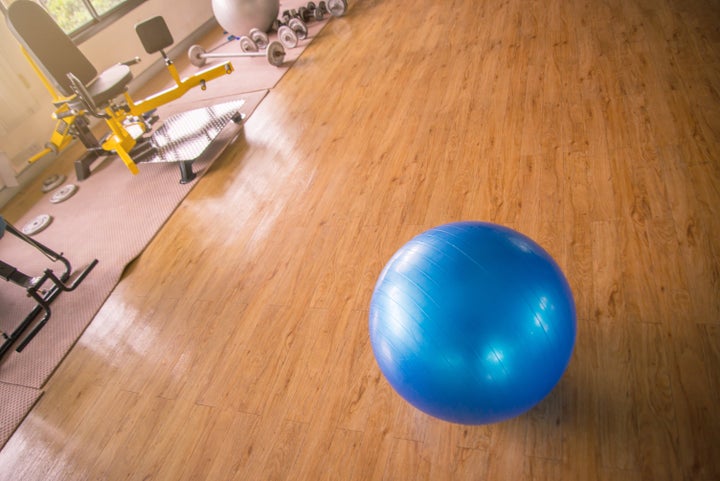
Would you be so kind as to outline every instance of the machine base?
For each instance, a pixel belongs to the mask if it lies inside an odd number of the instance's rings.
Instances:
[[[153,148],[147,155],[138,160],[143,163],[173,162],[178,163],[181,174],[181,183],[188,183],[196,177],[191,164],[200,157],[230,121],[240,124],[244,120],[240,110],[245,100],[238,100],[183,112],[169,117],[151,136],[149,141]]]
[[[240,124],[244,118],[239,109],[244,105],[245,100],[237,100],[187,111],[173,115],[164,121],[161,126],[149,135],[139,138],[135,148],[129,154],[136,164],[145,163],[178,163],[181,176],[180,184],[192,181],[196,177],[191,164],[200,157],[230,121]],[[76,178],[81,181],[87,179],[91,173],[91,165],[100,158],[114,153],[96,149],[87,151],[83,157],[75,161]]]

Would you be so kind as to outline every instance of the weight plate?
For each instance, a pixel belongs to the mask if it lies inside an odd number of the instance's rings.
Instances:
[[[65,181],[66,177],[65,175],[57,174],[53,174],[44,180],[42,187],[42,192],[45,193],[49,192],[54,189],[60,185]]]
[[[21,228],[23,234],[31,236],[44,230],[52,221],[52,216],[45,214],[43,214],[38,216]]]
[[[313,12],[306,7],[302,6],[298,8],[298,18],[305,22],[309,21],[311,17],[312,13]]]
[[[77,185],[73,184],[67,184],[53,194],[50,200],[51,203],[60,203],[68,199],[74,195],[78,189]]]
[[[303,21],[298,18],[294,18],[287,24],[297,35],[298,39],[302,40],[308,37],[308,30],[306,25]]]
[[[278,30],[278,37],[282,43],[285,48],[291,49],[296,47],[298,43],[298,37],[294,30],[287,26],[281,26]]]
[[[268,35],[264,32],[256,28],[252,28],[249,33],[250,37],[259,49],[263,49],[267,47],[269,42]]]
[[[267,51],[267,58],[269,63],[274,66],[279,67],[284,63],[285,54],[285,50],[280,42],[276,41],[272,41],[268,46]]]
[[[204,48],[199,45],[194,45],[189,48],[188,52],[188,56],[191,64],[197,67],[202,67],[207,62],[204,56],[206,52]]]
[[[246,36],[242,36],[239,40],[240,41],[240,45],[242,52],[247,53],[253,53],[258,51],[258,46],[250,37]]]
[[[328,0],[327,7],[330,14],[336,17],[339,17],[344,15],[347,9],[347,0]]]

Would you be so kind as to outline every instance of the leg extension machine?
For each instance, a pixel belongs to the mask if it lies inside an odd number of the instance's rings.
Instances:
[[[139,62],[139,58],[117,64],[99,73],[80,50],[40,4],[29,0],[14,0],[7,9],[7,23],[10,30],[16,37],[26,58],[52,97],[56,126],[45,148],[29,159],[31,163],[50,153],[57,153],[64,148],[76,137],[82,142],[87,152],[75,165],[78,181],[89,177],[91,164],[100,157],[117,154],[133,174],[138,174],[137,162],[160,161],[180,162],[182,181],[187,181],[188,161],[157,159],[150,132],[152,123],[157,120],[155,109],[182,96],[191,89],[199,86],[203,91],[209,81],[233,72],[232,63],[224,62],[182,79],[173,63],[163,51],[173,44],[173,39],[163,18],[158,16],[137,24],[135,29],[147,53],[160,52],[174,84],[171,88],[135,102],[128,93],[128,86],[133,77],[129,66]],[[98,141],[90,130],[88,116],[102,119],[110,132]]]

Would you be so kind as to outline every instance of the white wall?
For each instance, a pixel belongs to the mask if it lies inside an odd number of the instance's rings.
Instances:
[[[22,55],[15,39],[3,21],[0,27],[0,55],[10,76],[0,76],[0,99],[25,99],[14,110],[21,110],[14,118],[13,124],[0,129],[0,148],[11,161],[12,166],[19,174],[27,168],[27,157],[43,147],[54,127],[54,122],[50,116],[54,110],[50,102],[51,98]],[[213,18],[211,0],[149,0],[136,8],[98,34],[81,44],[80,48],[97,68],[101,70],[115,63],[140,56],[143,62],[132,67],[135,78],[159,59],[158,54],[150,55],[145,52],[134,30],[134,24],[157,15],[163,15],[177,44]],[[3,104],[0,108],[10,108]]]

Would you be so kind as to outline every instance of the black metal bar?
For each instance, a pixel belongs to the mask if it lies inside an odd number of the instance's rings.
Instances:
[[[41,243],[32,238],[16,228],[7,222],[6,226],[6,230],[18,238],[24,241],[43,253],[47,257],[54,262],[61,261],[65,267],[65,272],[61,278],[65,281],[71,271],[71,266],[68,260],[64,258],[62,253],[58,253]]]
[[[46,270],[41,279],[36,285],[28,290],[28,296],[33,298],[38,304],[10,336],[5,336],[7,339],[0,350],[0,356],[10,348],[8,347],[17,340],[31,324],[40,312],[44,311],[45,313],[41,319],[24,339],[20,343],[16,349],[16,352],[21,352],[27,345],[40,331],[45,326],[51,315],[50,303],[62,292],[66,292],[75,290],[97,264],[98,260],[93,260],[78,276],[70,285],[67,285],[59,278],[50,269]],[[44,296],[40,296],[37,291],[48,279],[52,282],[53,286]]]
[[[58,276],[50,269],[46,269],[42,276],[38,278],[32,278],[32,282],[25,283],[27,295],[35,300],[37,304],[15,329],[10,335],[4,332],[0,333],[4,341],[0,347],[0,359],[32,324],[40,313],[44,312],[43,316],[37,323],[32,330],[17,346],[16,351],[21,352],[46,324],[51,315],[50,303],[62,292],[74,291],[98,263],[97,259],[93,260],[86,268],[81,271],[71,284],[65,284],[71,276],[72,270],[70,262],[64,257],[62,253],[58,253],[39,242],[31,238],[7,222],[5,230],[34,247],[54,262],[61,262],[65,270]],[[6,268],[2,277],[9,281],[17,281],[19,271],[12,266],[2,263]],[[53,286],[41,296],[38,292],[49,280]],[[21,273],[24,277],[29,277]]]
[[[5,341],[0,348],[0,359],[4,355],[28,328],[39,314],[43,311],[43,307],[41,304],[37,304],[9,336],[3,332],[3,337]],[[48,304],[53,301],[56,296],[60,293],[60,290],[56,288],[51,288],[44,297],[46,303]]]
[[[95,161],[101,157],[96,151],[88,151],[80,158],[74,161],[74,165],[77,179],[80,181],[86,180],[91,174],[90,167]]]
[[[13,283],[26,289],[32,287],[36,281],[36,279],[21,272],[14,267],[0,260],[0,278],[12,283]]]
[[[39,332],[49,319],[51,315],[50,302],[62,291],[55,287],[51,289],[52,296],[45,296],[51,299],[47,299],[39,296],[36,291],[29,293],[38,303],[36,307],[45,312],[44,316],[27,336],[20,343],[16,348],[16,352],[21,352],[27,345]]]
[[[180,183],[185,184],[195,179],[196,175],[193,171],[192,165],[193,161],[180,161],[178,163],[180,170],[181,174],[181,178]]]

